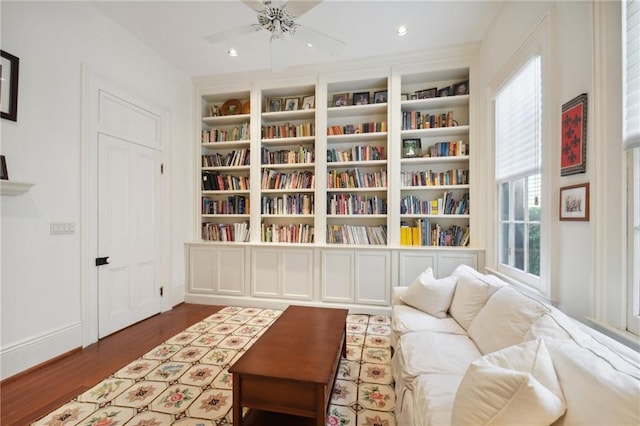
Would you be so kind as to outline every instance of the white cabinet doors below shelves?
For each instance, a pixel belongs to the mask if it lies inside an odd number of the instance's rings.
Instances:
[[[189,251],[189,290],[194,293],[233,295],[243,296],[245,292],[245,247],[221,246],[190,246]]]
[[[264,248],[254,248],[252,252],[251,269],[252,295],[256,297],[296,299],[301,300],[313,300],[314,274],[313,249]]]
[[[391,264],[391,256],[389,251],[345,250],[323,250],[321,256],[321,282],[322,300],[328,302],[365,304],[374,305],[388,305],[390,298]]]

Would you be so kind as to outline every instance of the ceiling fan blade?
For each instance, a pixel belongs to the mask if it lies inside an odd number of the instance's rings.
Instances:
[[[275,71],[284,69],[287,65],[287,61],[285,41],[286,40],[282,39],[272,38],[270,45],[271,49],[271,69]]]
[[[255,32],[260,30],[262,28],[258,25],[254,24],[255,25],[247,25],[223,31],[222,32],[206,36],[204,39],[211,43],[216,43],[228,40],[235,37],[241,36]]]
[[[293,16],[297,18],[301,16],[322,2],[322,0],[317,1],[315,0],[289,0],[284,6],[287,11]]]
[[[320,32],[305,26],[299,25],[295,31],[293,38],[302,42],[310,44],[313,46],[335,55],[339,54],[346,44],[339,40]]]
[[[259,0],[242,0],[242,2],[252,9],[257,12],[261,12],[265,9],[265,5]]]

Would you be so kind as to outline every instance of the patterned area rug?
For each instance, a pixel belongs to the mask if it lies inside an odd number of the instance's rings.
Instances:
[[[260,337],[282,312],[278,310],[234,307],[226,307],[168,340],[107,378],[97,385],[33,424],[55,426],[83,425],[90,426],[112,426],[119,425],[146,426],[176,425],[197,426],[232,425],[232,376],[227,369]],[[350,314],[347,319],[347,357],[341,361],[328,412],[327,425],[372,426],[396,426],[393,412],[395,397],[390,366],[391,357],[389,317]]]

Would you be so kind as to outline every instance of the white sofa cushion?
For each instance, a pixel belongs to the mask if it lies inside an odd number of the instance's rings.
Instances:
[[[497,351],[524,341],[524,337],[531,327],[532,323],[542,315],[550,311],[543,304],[510,287],[504,287],[497,290],[488,300],[472,321],[468,329],[468,334],[472,338],[483,354]]]
[[[453,403],[458,389],[463,378],[463,375],[442,374],[424,374],[417,377],[414,382],[414,391],[410,394],[413,398],[414,415],[414,424],[418,425],[441,426],[451,426],[452,409]]]
[[[395,348],[400,335],[410,332],[427,330],[466,335],[466,331],[451,317],[441,318],[436,318],[412,307],[403,304],[401,305],[395,305],[392,310],[391,319],[391,345]]]
[[[402,301],[406,304],[438,318],[445,318],[453,296],[456,284],[456,278],[451,276],[446,278],[438,279],[434,277],[432,268],[427,268],[409,285],[408,289],[402,297]]]
[[[492,353],[481,358],[471,364],[460,385],[453,404],[452,425],[513,425],[517,424],[538,425],[550,425],[564,413],[566,409],[559,383],[548,351],[542,340],[527,342]]]
[[[567,411],[565,415],[557,424],[566,426],[583,425],[640,425],[640,370],[637,365],[594,341],[586,347],[581,347],[573,341],[564,341],[554,340],[546,342],[566,401]],[[590,336],[584,336],[584,340],[590,340]]]
[[[481,274],[470,267],[465,265],[459,265],[451,276],[457,278],[456,287],[449,311],[452,317],[467,331],[472,321],[489,298],[496,290],[504,285],[498,278]]]
[[[442,373],[463,375],[472,361],[480,357],[481,353],[471,339],[467,335],[462,335],[429,331],[418,331],[404,334],[400,338],[392,360],[392,373],[396,382],[403,381],[411,388],[411,383],[418,375],[428,373]]]

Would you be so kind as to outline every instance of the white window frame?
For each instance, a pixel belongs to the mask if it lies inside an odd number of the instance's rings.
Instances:
[[[554,205],[551,194],[551,175],[553,171],[545,167],[553,164],[551,147],[553,95],[551,76],[552,72],[550,37],[550,15],[545,15],[541,22],[514,55],[509,59],[489,85],[490,110],[492,111],[492,132],[490,138],[495,160],[496,123],[494,99],[499,92],[523,67],[533,57],[540,56],[541,89],[542,93],[541,108],[541,191],[540,200],[541,204],[540,221],[540,276],[536,277],[518,270],[501,264],[499,233],[500,222],[499,189],[495,175],[495,163],[493,169],[494,221],[493,252],[494,265],[488,269],[493,269],[509,281],[515,284],[520,284],[549,299],[551,298],[550,273],[549,261],[551,257],[550,235],[552,206]]]
[[[628,221],[627,226],[629,231],[627,244],[628,248],[627,262],[628,266],[627,327],[627,331],[640,336],[640,148],[634,148],[628,152],[628,176],[627,180],[628,186]]]

